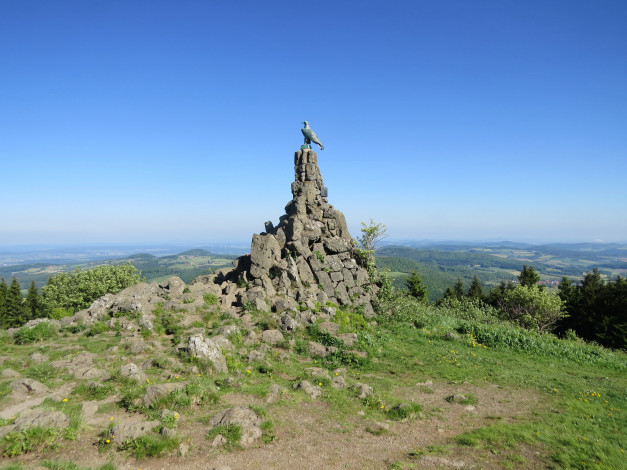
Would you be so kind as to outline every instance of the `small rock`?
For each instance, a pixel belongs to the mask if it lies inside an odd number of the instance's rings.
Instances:
[[[341,389],[346,388],[347,385],[346,381],[343,376],[334,376],[331,384],[333,388],[337,389]]]
[[[212,429],[220,425],[239,425],[242,431],[240,444],[245,446],[251,444],[262,436],[262,432],[260,426],[263,420],[250,408],[239,406],[235,406],[213,416],[210,421]]]
[[[269,392],[266,398],[266,403],[273,403],[280,400],[281,396],[281,387],[277,384],[271,384],[269,388]]]
[[[265,352],[258,350],[251,350],[246,356],[246,361],[249,362],[260,362],[264,360],[265,358]]]
[[[1,373],[2,377],[7,378],[14,378],[19,377],[22,375],[15,370],[8,368],[1,371],[3,372]]]
[[[13,391],[13,393],[21,395],[31,395],[45,393],[49,391],[48,387],[41,383],[35,380],[27,378],[22,379],[18,380],[11,383],[10,386]]]
[[[294,390],[300,389],[304,391],[312,399],[316,399],[323,393],[320,387],[312,385],[309,381],[304,380],[299,383],[292,386]]]
[[[130,353],[134,355],[139,354],[145,351],[147,347],[143,340],[139,339],[132,339],[128,342],[127,346],[129,350]]]
[[[347,345],[345,346],[352,347],[356,343],[358,339],[358,335],[355,333],[346,333],[342,334],[339,334],[337,337]]]
[[[40,353],[36,352],[35,352],[30,355],[30,357],[31,361],[36,364],[41,364],[49,361],[49,357]]]
[[[217,434],[213,440],[211,445],[214,447],[220,447],[226,444],[227,442],[226,438],[221,434]]]
[[[351,388],[356,394],[358,398],[363,399],[373,395],[373,390],[369,385],[360,383],[355,383]]]
[[[179,454],[182,458],[183,457],[189,452],[190,445],[186,443],[181,443],[178,448]]]
[[[122,377],[128,378],[137,382],[138,383],[142,384],[146,381],[147,377],[145,373],[134,363],[132,363],[121,366],[118,371],[118,374]]]
[[[450,402],[451,403],[462,403],[468,399],[465,395],[459,394],[455,394],[450,396],[446,397],[446,401]]]
[[[262,341],[269,344],[275,345],[283,341],[284,337],[280,330],[266,330],[262,332]]]
[[[145,394],[143,398],[143,403],[147,406],[149,406],[160,398],[168,395],[174,391],[181,390],[186,386],[186,382],[179,382],[175,383],[166,383],[147,386]]]
[[[299,323],[293,318],[289,315],[285,314],[281,316],[279,327],[284,331],[293,331],[297,329],[299,325]]]
[[[325,357],[336,352],[337,352],[337,348],[332,346],[325,346],[319,343],[315,342],[310,342],[308,346],[309,353],[313,356]]]
[[[136,439],[152,431],[152,429],[159,425],[160,421],[143,421],[132,424],[118,424],[108,431],[108,435],[118,443],[124,442],[130,439]]]

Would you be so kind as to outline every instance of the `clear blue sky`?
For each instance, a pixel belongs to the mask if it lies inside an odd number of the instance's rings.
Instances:
[[[30,1],[0,0],[0,199],[0,247],[27,243],[144,242],[184,241],[198,244],[227,240],[247,240],[269,220],[277,222],[290,198],[294,152],[302,145],[301,121],[308,120],[327,148],[317,153],[331,204],[345,213],[353,236],[358,235],[361,220],[385,223],[391,238],[479,240],[488,239],[563,241],[627,241],[627,1],[418,0],[400,1],[195,1],[123,0]]]

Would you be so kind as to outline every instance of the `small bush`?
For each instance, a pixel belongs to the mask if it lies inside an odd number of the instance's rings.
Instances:
[[[387,411],[387,417],[392,420],[399,421],[407,419],[413,416],[422,410],[421,406],[415,403],[399,403]]]
[[[210,306],[215,305],[218,303],[218,299],[217,295],[212,293],[208,293],[203,295],[203,299],[206,304]]]
[[[46,321],[47,322],[42,322],[32,328],[24,327],[18,330],[14,335],[14,342],[19,345],[24,344],[33,343],[33,342],[46,340],[56,336],[56,330],[53,325]]]
[[[109,331],[109,327],[104,322],[100,321],[94,323],[88,331],[87,330],[86,336],[91,337],[98,335],[105,332]]]
[[[58,307],[52,309],[49,316],[52,319],[58,320],[65,317],[71,316],[73,315],[73,311],[66,309]]]

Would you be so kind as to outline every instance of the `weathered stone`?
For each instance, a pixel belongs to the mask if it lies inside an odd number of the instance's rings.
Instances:
[[[298,322],[290,316],[287,314],[283,314],[281,317],[279,327],[284,331],[292,331],[296,330],[298,326]]]
[[[107,380],[110,376],[108,372],[95,366],[93,361],[96,356],[95,354],[84,351],[71,359],[54,361],[49,364],[56,368],[66,368],[69,373],[79,379],[92,379]]]
[[[152,429],[159,425],[160,421],[157,420],[153,421],[143,421],[131,424],[118,424],[116,425],[108,431],[108,437],[115,442],[119,444],[131,439],[136,439],[145,435],[152,431]]]
[[[273,403],[279,401],[281,398],[282,391],[281,387],[277,384],[271,384],[269,388],[269,391],[267,396],[266,397],[266,403]]]
[[[163,295],[167,296],[178,297],[182,295],[186,285],[178,276],[172,276],[158,284],[158,286],[162,291]]]
[[[304,391],[310,398],[315,399],[319,397],[322,393],[321,387],[312,385],[308,380],[304,380],[296,384],[293,385],[293,389],[296,390],[300,389]]]
[[[138,383],[142,384],[146,382],[147,378],[146,374],[134,363],[130,363],[119,367],[118,374],[122,377],[128,378],[137,382]]]
[[[334,254],[345,252],[350,250],[352,246],[351,245],[350,241],[344,238],[333,237],[331,238],[327,238],[323,240],[323,243],[327,252]]]
[[[334,376],[331,384],[333,388],[338,389],[342,389],[346,388],[347,384],[345,378],[341,376]]]
[[[262,332],[262,341],[266,343],[274,345],[279,343],[284,340],[284,337],[280,330],[266,330]]]
[[[226,359],[222,352],[222,347],[233,347],[231,343],[225,338],[220,335],[207,339],[201,334],[189,336],[187,344],[187,350],[190,356],[199,358],[203,360],[209,361],[217,372],[228,372],[228,368],[226,363]]]
[[[358,338],[357,334],[355,333],[346,333],[342,334],[339,334],[337,338],[344,342],[347,346],[352,347],[356,342]]]
[[[360,383],[355,383],[351,388],[355,393],[358,398],[363,399],[373,395],[373,391],[371,387],[369,385]]]
[[[251,274],[255,277],[260,277],[263,273],[268,274],[270,269],[281,257],[281,249],[279,244],[275,237],[271,234],[262,235],[254,233],[251,246]],[[252,270],[256,267],[255,271]]]
[[[235,406],[213,416],[210,421],[211,429],[221,425],[237,425],[241,427],[241,437],[240,444],[244,446],[250,445],[262,436],[262,432],[260,427],[263,421],[254,411],[249,408],[240,406]]]
[[[337,348],[333,346],[325,346],[319,343],[315,342],[310,342],[308,346],[309,353],[313,356],[325,357],[336,352],[337,352]]]
[[[22,375],[20,373],[10,368],[8,368],[3,370],[2,371],[1,376],[4,378],[14,378],[19,377]]]
[[[324,291],[329,297],[334,296],[334,284],[329,275],[324,271],[318,271],[315,273],[319,283]]]
[[[144,405],[148,406],[155,402],[159,399],[166,396],[175,391],[181,390],[186,386],[186,382],[170,382],[166,383],[158,384],[148,386],[144,395],[143,400]]]
[[[22,378],[11,383],[10,386],[14,394],[19,395],[34,395],[46,393],[49,391],[48,387],[41,383],[33,379],[26,378]]]

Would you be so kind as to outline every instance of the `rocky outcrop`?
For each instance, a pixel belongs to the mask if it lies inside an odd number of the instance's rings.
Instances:
[[[250,254],[241,257],[234,261],[234,269],[219,273],[216,280],[222,286],[222,302],[228,306],[249,304],[260,310],[271,309],[279,313],[294,308],[295,302],[314,308],[331,302],[340,305],[364,305],[366,316],[372,312],[371,300],[376,291],[376,286],[371,285],[367,271],[360,263],[343,214],[328,203],[317,159],[317,154],[311,148],[295,152],[295,179],[291,187],[293,198],[286,206],[284,214],[276,227],[270,222],[266,222],[265,232],[253,235]]]

